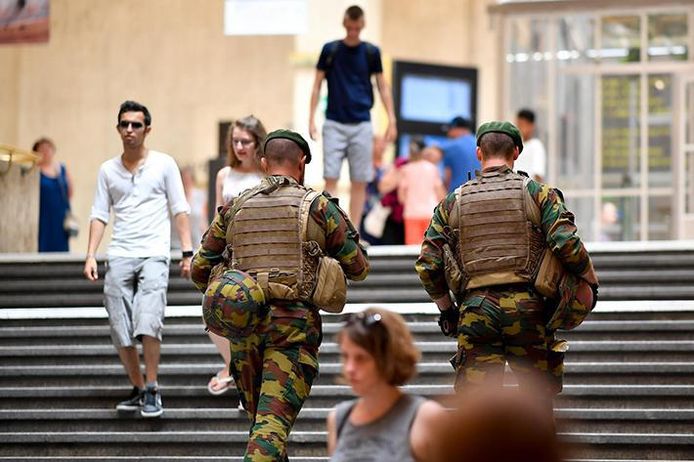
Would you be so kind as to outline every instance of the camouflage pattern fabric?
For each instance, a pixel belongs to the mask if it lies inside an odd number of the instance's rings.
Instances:
[[[225,270],[212,277],[204,295],[202,307],[203,319],[208,329],[217,335],[228,338],[243,336],[252,333],[259,321],[267,310],[265,304],[265,298],[263,290],[251,276],[241,271],[235,270]]]
[[[537,391],[538,384],[549,394],[555,394],[561,391],[561,381],[563,373],[563,357],[552,353],[552,347],[556,342],[552,333],[545,328],[546,318],[543,302],[540,296],[533,291],[489,288],[470,290],[461,306],[461,315],[458,327],[458,352],[454,366],[457,372],[456,389],[460,388],[467,384],[502,384],[505,363],[508,362],[520,386]]]
[[[320,315],[312,308],[298,304],[272,304],[268,313],[260,322],[255,332],[247,337],[230,338],[231,362],[231,373],[240,392],[240,399],[251,423],[247,448],[244,461],[282,461],[287,459],[286,448],[289,433],[304,402],[308,396],[318,369],[318,349],[322,339]]]
[[[487,288],[487,295],[455,294],[465,307],[461,314],[459,326],[459,359],[464,359],[458,368],[459,374],[458,386],[465,382],[478,381],[482,377],[491,376],[503,369],[505,358],[515,363],[515,369],[520,376],[526,376],[525,371],[541,371],[542,380],[551,379],[550,389],[555,393],[560,391],[563,372],[563,352],[553,350],[561,350],[564,344],[554,338],[553,330],[547,328],[548,312],[552,307],[545,307],[540,297],[526,287],[502,286]],[[592,267],[592,262],[577,232],[573,214],[566,209],[561,192],[531,179],[527,185],[528,192],[541,211],[541,228],[547,243],[567,271],[575,275],[583,274]],[[444,243],[454,248],[456,231],[450,228],[448,222],[456,200],[455,193],[449,193],[435,209],[415,266],[423,286],[434,301],[448,294],[444,263]],[[507,166],[492,168],[510,172]]]
[[[254,330],[248,335],[229,336],[231,348],[231,370],[250,420],[249,440],[243,461],[287,461],[286,446],[290,431],[318,372],[318,349],[322,340],[320,316],[316,308],[301,302],[282,302],[269,300],[265,311],[261,311]],[[336,259],[349,279],[362,280],[368,275],[369,267],[366,252],[360,247],[358,234],[336,202],[327,195],[320,195],[311,204],[309,218],[323,234],[326,254]],[[230,211],[233,205],[233,201],[220,208],[202,241],[201,246],[193,259],[190,275],[195,285],[203,292],[207,289],[211,276],[223,271],[232,255],[225,255],[227,227],[231,220]]]

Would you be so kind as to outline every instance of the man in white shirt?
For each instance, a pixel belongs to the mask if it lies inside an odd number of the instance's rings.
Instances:
[[[123,153],[103,163],[99,172],[95,197],[90,217],[89,241],[84,271],[85,278],[94,281],[98,279],[97,263],[95,255],[112,211],[114,215],[112,238],[108,250],[107,270],[104,281],[104,299],[109,318],[112,340],[133,387],[130,397],[116,405],[118,411],[139,411],[143,417],[159,417],[163,411],[157,380],[169,271],[170,249],[170,216],[173,216],[183,252],[180,268],[182,277],[189,277],[192,252],[189,222],[190,208],[186,200],[179,170],[173,158],[166,154],[145,148],[144,140],[151,130],[151,115],[146,107],[133,101],[125,101],[119,109],[117,130],[122,140]],[[141,374],[139,357],[134,340],[142,341],[145,377]]]
[[[529,177],[534,179],[539,182],[545,182],[546,176],[546,152],[543,144],[541,140],[535,136],[535,114],[532,110],[526,109],[520,109],[517,114],[517,122],[516,124],[522,135],[524,148],[516,161],[514,167],[516,171],[522,171],[528,174]]]

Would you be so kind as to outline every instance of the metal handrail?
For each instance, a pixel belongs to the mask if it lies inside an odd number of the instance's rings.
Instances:
[[[0,174],[3,175],[8,172],[13,164],[19,165],[24,175],[33,169],[40,158],[39,154],[35,152],[21,149],[10,145],[0,144],[0,162],[6,162],[7,164],[6,168],[0,169]]]

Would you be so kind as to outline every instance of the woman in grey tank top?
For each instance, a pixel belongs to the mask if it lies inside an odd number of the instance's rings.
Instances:
[[[437,402],[403,393],[398,387],[404,384],[415,375],[417,362],[420,355],[413,342],[412,337],[404,320],[399,314],[379,308],[371,308],[351,316],[337,337],[341,352],[343,378],[359,398],[338,405],[328,416],[328,450],[332,462],[358,461],[399,462],[422,461],[431,451],[430,446],[435,429],[444,420],[445,410]]]

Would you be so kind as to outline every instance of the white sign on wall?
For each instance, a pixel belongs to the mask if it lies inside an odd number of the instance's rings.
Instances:
[[[224,35],[296,35],[306,33],[308,20],[308,11],[307,0],[225,0],[224,9]]]

